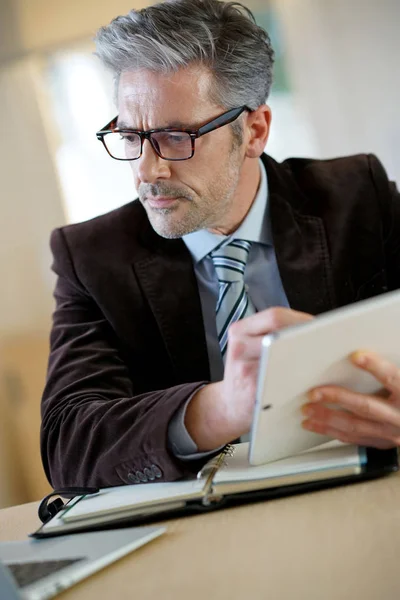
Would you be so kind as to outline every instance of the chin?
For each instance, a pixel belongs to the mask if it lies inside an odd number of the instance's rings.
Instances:
[[[168,222],[170,220],[161,218],[154,219],[150,219],[151,224],[155,232],[160,236],[164,238],[171,239],[175,239],[180,238],[187,233],[189,233],[182,223],[178,223]]]
[[[182,218],[181,214],[179,219],[176,210],[167,209],[162,211],[158,211],[156,215],[151,211],[147,211],[149,220],[155,232],[160,236],[167,239],[176,239],[181,237],[196,230],[200,227],[198,223],[194,223],[194,219],[186,218]]]

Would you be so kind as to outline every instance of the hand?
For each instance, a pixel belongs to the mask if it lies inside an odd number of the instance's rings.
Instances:
[[[265,310],[233,324],[230,328],[228,338],[228,345],[224,376],[221,389],[225,414],[230,426],[236,427],[235,438],[249,431],[252,422],[256,393],[259,364],[262,346],[262,340],[265,335],[289,326],[312,320],[312,315],[284,308],[273,308]]]
[[[371,395],[356,393],[338,386],[324,386],[316,388],[310,391],[309,396],[310,402],[302,406],[302,412],[307,418],[302,424],[304,428],[319,433],[328,435],[343,442],[383,449],[400,446],[400,369],[379,355],[368,351],[360,351],[350,355],[350,360],[358,367],[368,372],[376,378],[384,388],[382,392]],[[330,409],[324,404],[333,404],[338,406],[339,410]]]
[[[210,450],[235,439],[248,432],[251,425],[255,401],[259,362],[262,345],[262,340],[265,335],[283,328],[311,320],[311,315],[285,308],[275,307],[260,312],[232,324],[228,332],[228,346],[223,381],[206,386],[194,395],[187,408],[185,422],[187,430],[200,450]]]

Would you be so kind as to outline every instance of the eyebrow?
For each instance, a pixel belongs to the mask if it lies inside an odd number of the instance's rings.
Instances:
[[[185,124],[180,121],[174,121],[163,127],[153,128],[150,129],[160,129],[177,128],[190,130],[194,130],[197,128],[193,127],[189,127]],[[116,126],[120,129],[143,131],[145,131],[134,127],[133,127],[127,123],[126,122],[117,120]]]

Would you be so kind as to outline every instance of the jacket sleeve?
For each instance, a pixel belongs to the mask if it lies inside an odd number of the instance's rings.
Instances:
[[[53,266],[57,279],[54,295],[56,303],[50,340],[50,353],[47,380],[42,400],[41,452],[46,474],[53,487],[92,485],[102,487],[150,481],[172,481],[199,469],[202,463],[181,461],[168,449],[168,424],[173,415],[204,382],[184,384],[167,389],[136,395],[134,381],[118,350],[118,345],[114,331],[91,296],[77,278],[62,229],[52,233],[51,244],[54,258]]]

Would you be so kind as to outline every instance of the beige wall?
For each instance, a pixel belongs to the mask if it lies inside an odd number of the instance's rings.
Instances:
[[[39,451],[40,410],[39,401],[44,382],[48,348],[47,336],[25,334],[1,341],[0,346],[1,372],[0,385],[0,507],[39,499],[51,490],[43,471]]]
[[[52,306],[51,295],[53,284],[49,269],[50,257],[48,246],[49,233],[52,228],[64,223],[61,196],[52,159],[49,152],[39,107],[35,84],[35,63],[28,59],[15,62],[0,70],[0,168],[1,193],[0,198],[0,271],[3,284],[0,296],[0,335],[43,331],[48,328]]]
[[[131,8],[144,6],[149,3],[142,0],[116,0],[112,2],[108,0],[63,0],[0,0],[0,61],[24,53],[60,45],[82,38],[92,38],[97,28],[107,23],[116,16],[128,12]]]
[[[392,178],[400,183],[400,70],[399,66],[400,46],[399,26],[400,22],[400,0],[274,0],[281,25],[289,70],[297,101],[301,104],[313,126],[319,147],[320,156],[325,157],[362,152],[373,152],[379,156]]]

